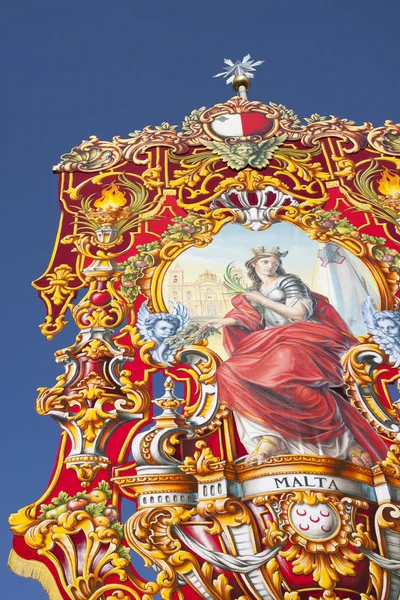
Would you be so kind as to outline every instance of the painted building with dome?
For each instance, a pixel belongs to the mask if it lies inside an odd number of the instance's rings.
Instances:
[[[189,273],[176,264],[169,271],[166,284],[165,295],[168,300],[175,300],[180,302],[185,305],[191,317],[201,320],[205,320],[224,316],[231,308],[230,296],[225,291],[223,282],[218,276],[207,269],[195,278],[191,278]]]

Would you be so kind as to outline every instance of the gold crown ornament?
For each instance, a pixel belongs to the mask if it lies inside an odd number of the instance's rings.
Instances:
[[[288,251],[285,251],[281,252],[279,247],[277,246],[276,246],[269,250],[265,249],[263,246],[259,246],[259,247],[255,249],[253,247],[251,250],[255,257],[265,256],[272,255],[276,256],[279,258],[285,257],[288,253]]]
[[[254,256],[245,263],[246,268],[247,267],[255,262],[259,259],[263,257],[274,256],[279,260],[280,260],[288,254],[288,251],[280,251],[280,247],[276,246],[271,249],[265,249],[262,245],[257,248],[252,248],[251,251]]]

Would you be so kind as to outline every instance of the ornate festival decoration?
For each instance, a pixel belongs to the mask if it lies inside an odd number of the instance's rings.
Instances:
[[[381,127],[315,114],[302,122],[291,108],[247,99],[254,68],[262,64],[247,55],[240,61],[225,60],[223,75],[237,94],[225,102],[191,111],[181,128],[165,123],[104,142],[93,136],[62,156],[55,169],[60,181],[61,220],[52,257],[44,274],[33,283],[47,310],[40,330],[50,340],[69,323],[77,333],[75,342],[54,354],[63,371],[54,385],[39,388],[36,409],[40,415],[53,417],[62,430],[54,472],[43,496],[9,517],[15,539],[8,563],[15,573],[40,580],[52,600],[196,600],[348,600],[395,600],[400,594],[400,322],[399,318],[400,250],[399,126],[387,120]]]

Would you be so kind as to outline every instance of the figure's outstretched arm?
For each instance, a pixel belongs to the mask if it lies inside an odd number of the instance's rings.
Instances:
[[[226,326],[234,326],[239,325],[239,322],[235,319],[227,317],[219,319],[214,319],[207,322],[207,323],[200,327],[200,329],[203,329],[208,326],[212,326],[218,329],[219,329]]]

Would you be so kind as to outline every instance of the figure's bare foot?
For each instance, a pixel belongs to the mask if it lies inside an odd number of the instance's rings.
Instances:
[[[349,457],[352,462],[357,465],[363,467],[371,467],[373,463],[372,459],[366,451],[359,444],[355,443],[350,446],[349,452]]]
[[[267,455],[254,451],[247,456],[244,462],[245,467],[246,466],[253,466],[261,464],[267,461],[269,457]]]
[[[253,466],[261,464],[265,462],[274,455],[278,453],[281,449],[281,445],[275,441],[268,438],[262,438],[253,452],[249,454],[244,462],[244,466]]]

